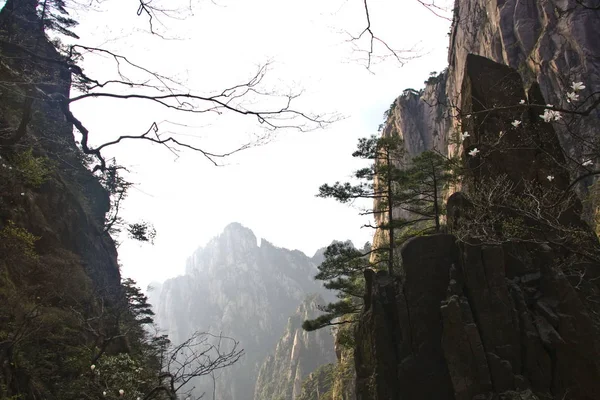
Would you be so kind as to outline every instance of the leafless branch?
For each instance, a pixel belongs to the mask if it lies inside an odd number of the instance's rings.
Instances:
[[[402,66],[409,60],[416,57],[414,49],[408,50],[398,50],[394,49],[384,40],[374,33],[372,26],[368,0],[363,0],[364,13],[366,21],[366,27],[356,36],[349,34],[350,38],[348,41],[357,44],[364,36],[368,37],[368,46],[366,50],[362,49],[357,45],[355,50],[366,54],[365,67],[370,71],[374,59],[383,60],[389,58],[393,58]],[[387,54],[383,55],[376,55],[375,50],[375,44],[379,44],[385,48]],[[404,53],[410,54],[407,57]]]
[[[417,0],[419,3],[436,16],[451,22],[452,18],[442,14],[443,12],[447,13],[449,10],[443,7],[441,7],[435,4],[435,0],[433,0],[429,3],[421,0]]]

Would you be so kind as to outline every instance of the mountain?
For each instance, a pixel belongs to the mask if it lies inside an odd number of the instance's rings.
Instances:
[[[394,103],[383,134],[402,136],[411,155],[433,148],[453,154],[462,152],[466,178],[457,192],[448,194],[448,233],[412,238],[398,250],[403,261],[396,277],[383,272],[367,271],[365,304],[355,331],[356,392],[359,399],[477,399],[536,400],[545,398],[586,400],[597,398],[600,391],[600,330],[598,237],[581,219],[582,204],[574,194],[569,173],[580,173],[563,167],[569,157],[582,160],[581,148],[572,148],[572,140],[597,134],[598,109],[592,110],[570,136],[560,124],[550,124],[539,117],[547,102],[565,108],[568,85],[582,80],[591,93],[600,89],[597,58],[600,51],[595,33],[600,25],[600,15],[574,1],[559,2],[484,1],[457,1],[450,42],[449,67],[445,72],[431,79],[423,91],[408,90]],[[562,219],[559,225],[544,225],[548,207],[544,202],[513,207],[508,206],[531,195],[530,185],[539,185],[573,199],[554,212]],[[512,190],[507,198],[483,207],[470,200],[489,189],[481,182],[490,182],[505,176],[501,192]],[[502,222],[493,227],[506,236],[496,241],[491,231],[473,240],[475,227],[482,216]],[[471,137],[457,146],[448,142],[451,133],[468,131]],[[557,242],[555,235],[562,229],[574,231]],[[530,237],[510,234],[515,225]],[[589,249],[594,256],[580,257],[581,249]],[[529,216],[510,227],[511,222],[528,212]],[[483,155],[468,154],[469,149],[480,149]],[[469,112],[452,118],[451,113]]]
[[[269,355],[262,365],[259,373],[254,396],[254,400],[294,400],[299,398],[303,382],[307,375],[323,365],[334,362],[336,358],[332,333],[330,329],[323,329],[309,333],[301,328],[303,321],[314,318],[320,314],[317,306],[325,304],[323,298],[317,295],[308,297],[297,309],[294,315],[289,318],[285,331],[278,343],[274,354]]]
[[[220,372],[216,387],[217,398],[224,400],[247,400],[252,397],[260,367],[267,355],[272,352],[284,332],[289,316],[295,313],[298,307],[309,294],[327,294],[321,284],[313,279],[318,269],[312,259],[299,251],[279,248],[263,239],[257,245],[257,238],[251,230],[237,223],[232,223],[225,228],[223,233],[195,252],[187,261],[185,275],[168,280],[156,288],[151,297],[155,302],[156,321],[174,343],[180,343],[197,330],[220,333],[238,340],[246,355],[234,366]]]

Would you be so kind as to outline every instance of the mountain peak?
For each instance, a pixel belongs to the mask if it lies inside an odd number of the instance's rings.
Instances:
[[[218,238],[225,237],[238,241],[249,242],[253,243],[255,248],[257,245],[257,239],[255,235],[252,230],[244,226],[240,223],[236,222],[232,222],[225,227],[222,234]]]

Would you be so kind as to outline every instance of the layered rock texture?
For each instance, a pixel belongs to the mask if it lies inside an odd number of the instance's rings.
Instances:
[[[74,398],[73,391],[83,373],[75,366],[82,361],[89,366],[90,351],[105,343],[84,326],[83,319],[99,315],[100,304],[107,305],[120,296],[120,277],[115,244],[104,228],[104,217],[110,206],[109,196],[94,175],[87,169],[75,142],[72,125],[66,121],[58,103],[48,100],[53,95],[68,97],[71,85],[71,73],[67,64],[40,28],[42,24],[36,11],[37,2],[29,0],[8,0],[2,4],[0,15],[0,339],[0,399],[27,399]],[[127,346],[114,340],[105,348],[107,355],[126,350]],[[99,330],[116,336],[120,327],[110,322],[104,322]]]
[[[575,0],[554,1],[550,0],[531,1],[513,0],[455,0],[453,20],[449,35],[448,67],[437,76],[432,76],[421,90],[408,89],[392,103],[383,131],[383,136],[398,135],[403,138],[409,155],[416,155],[426,150],[435,149],[447,154],[454,154],[458,150],[452,140],[458,132],[462,132],[460,115],[463,102],[462,87],[465,63],[468,54],[479,55],[513,68],[522,76],[527,91],[535,82],[548,103],[567,109],[571,107],[566,96],[573,82],[584,82],[586,88],[581,94],[581,99],[600,91],[600,65],[598,58],[600,46],[596,33],[600,31],[600,14],[597,9],[597,2],[588,3]],[[574,140],[572,135],[559,124],[555,124],[559,141],[566,152],[575,160],[586,160],[583,140]],[[595,138],[596,122],[600,117],[600,109],[596,108],[589,117],[578,123],[577,134],[586,139]],[[580,195],[585,196],[595,179],[590,178],[581,181],[575,186]],[[586,219],[591,221],[594,213],[598,213],[598,205],[596,200],[586,204]],[[378,232],[373,242],[376,247],[382,239]],[[385,215],[380,215],[380,222],[384,222]]]
[[[422,91],[406,90],[395,102],[388,119],[384,134],[400,134],[405,140],[408,151],[412,154],[433,148],[446,152],[452,132],[458,121],[447,116],[456,115],[458,110],[452,107],[462,105],[462,85],[464,73],[464,64],[468,54],[480,55],[502,64],[510,66],[522,74],[527,89],[532,83],[537,82],[545,99],[555,106],[568,106],[566,95],[573,81],[584,81],[586,88],[581,97],[600,91],[600,65],[597,59],[600,49],[597,33],[600,29],[600,15],[596,10],[585,8],[579,1],[567,0],[558,2],[547,0],[536,1],[504,0],[463,0],[455,2],[455,13],[451,29],[447,70],[436,77],[432,77]],[[559,130],[559,138],[567,150],[573,154],[581,156],[580,151],[564,131]],[[591,122],[581,130],[592,135],[594,127]],[[595,115],[600,119],[600,111],[596,110]]]
[[[263,239],[258,246],[256,237],[251,230],[236,223],[227,226],[222,234],[194,253],[188,260],[185,275],[165,281],[152,296],[155,302],[156,320],[159,326],[164,328],[173,342],[179,343],[198,330],[222,333],[238,340],[245,351],[244,357],[232,367],[220,372],[216,388],[216,398],[224,400],[247,400],[253,397],[260,367],[267,356],[272,353],[284,333],[288,319],[309,294],[326,294],[320,283],[313,280],[317,270],[315,262],[301,252],[278,248]],[[308,344],[312,335],[303,336],[296,328],[297,318],[293,322],[293,341],[298,333],[298,345]],[[311,370],[301,365],[302,372],[297,376],[306,376]],[[199,385],[200,389],[213,391],[210,387]],[[314,343],[326,340],[314,338]],[[305,307],[300,312],[310,312]]]
[[[0,106],[0,150],[4,157],[13,155],[17,150],[31,147],[34,156],[46,157],[52,161],[54,168],[48,168],[53,176],[33,191],[23,185],[19,188],[9,186],[9,177],[3,177],[4,184],[0,187],[2,197],[0,205],[2,219],[17,221],[41,239],[38,246],[48,249],[64,249],[80,257],[87,274],[99,280],[98,285],[118,286],[120,279],[116,251],[113,240],[103,231],[104,217],[110,206],[108,194],[89,170],[84,167],[81,153],[77,148],[73,134],[73,126],[66,121],[58,103],[49,101],[43,96],[34,96],[29,114],[24,112],[27,107],[26,99],[31,95],[22,83],[23,75],[37,82],[39,90],[51,95],[70,96],[71,76],[67,63],[61,63],[62,57],[38,28],[38,19],[35,9],[35,2],[27,1],[22,2],[8,1],[0,14],[0,77],[3,83],[0,92],[2,99]],[[15,148],[13,139],[26,115],[27,122],[23,137]],[[5,159],[3,163],[5,172],[14,177],[17,173],[16,168],[9,169]],[[29,55],[30,49],[35,49],[38,56],[54,62],[44,62]]]
[[[303,383],[300,395],[297,399],[300,400],[329,400],[333,399],[332,394],[332,386],[335,374],[335,364],[327,364],[320,367],[308,376]]]
[[[591,400],[597,398],[600,390],[600,292],[597,281],[600,276],[600,264],[591,257],[578,257],[578,252],[591,248],[598,250],[598,239],[580,219],[581,204],[575,199],[560,212],[561,224],[582,234],[575,249],[556,237],[552,229],[533,217],[522,221],[536,233],[524,240],[486,241],[483,237],[471,241],[469,237],[444,234],[410,239],[401,249],[402,266],[398,276],[391,277],[383,272],[366,271],[365,306],[356,333],[357,398],[361,400],[432,399],[566,399]],[[568,189],[568,175],[559,167],[563,157],[557,135],[551,125],[540,121],[536,107],[525,106],[487,112],[491,104],[499,107],[515,105],[520,97],[534,104],[546,104],[537,84],[532,84],[526,93],[517,70],[474,55],[465,58],[461,108],[474,115],[462,121],[472,134],[460,150],[479,148],[483,154],[466,158],[467,180],[463,190],[477,192],[480,183],[504,176],[514,196],[532,195],[525,188],[525,181],[548,189]],[[464,195],[457,193],[448,200],[449,228],[457,232],[474,216]],[[516,211],[500,207],[486,211],[510,217]],[[515,119],[521,121],[520,126],[510,126]]]
[[[554,255],[549,248],[538,248],[536,263],[515,273],[515,260],[503,246],[458,246],[451,234],[411,239],[402,249],[404,279],[392,279],[384,273],[367,273],[367,304],[357,332],[358,347],[356,351],[358,399],[485,399],[489,398],[522,399],[564,398],[593,400],[600,389],[600,345],[597,324],[580,298],[581,294],[552,260]]]
[[[257,380],[254,397],[255,400],[295,400],[299,398],[302,388],[302,384],[307,375],[323,365],[331,363],[336,359],[332,333],[330,329],[322,329],[312,332],[308,332],[302,329],[303,321],[315,318],[321,314],[317,307],[324,304],[324,300],[319,296],[311,296],[301,304],[294,315],[289,318],[284,334],[278,343],[274,354],[269,355],[261,367]],[[323,371],[316,374],[317,380],[313,389],[324,393],[326,378]]]

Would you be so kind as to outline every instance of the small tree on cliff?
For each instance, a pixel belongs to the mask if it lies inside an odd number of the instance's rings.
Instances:
[[[362,250],[357,249],[349,242],[337,242],[329,245],[325,252],[325,260],[318,266],[319,272],[314,279],[325,281],[324,288],[337,291],[338,301],[330,303],[319,308],[324,314],[312,320],[305,320],[302,326],[306,331],[313,331],[328,326],[351,323],[353,319],[339,319],[345,315],[354,314],[360,311],[364,289],[363,271],[371,266],[369,259],[371,252],[371,247],[368,242]]]
[[[359,139],[358,148],[351,156],[373,161],[370,166],[356,171],[353,176],[360,182],[355,185],[349,182],[341,183],[339,181],[332,185],[324,184],[319,189],[318,197],[333,198],[342,203],[350,203],[358,199],[373,199],[376,206],[372,211],[364,211],[364,215],[373,215],[378,222],[374,225],[367,225],[374,228],[387,231],[388,247],[377,247],[376,251],[387,255],[386,259],[389,273],[392,274],[395,262],[394,247],[394,232],[396,227],[394,222],[393,211],[396,202],[397,185],[405,182],[408,177],[401,167],[404,163],[405,153],[402,139],[396,136],[392,137],[378,137],[374,136]]]
[[[381,137],[360,138],[358,148],[352,156],[374,161],[371,166],[356,171],[353,176],[360,182],[357,184],[337,182],[333,185],[324,184],[320,187],[318,197],[331,197],[343,203],[349,203],[357,199],[373,199],[374,209],[363,212],[363,215],[374,215],[376,223],[367,226],[386,232],[386,245],[377,247],[374,251],[385,257],[377,257],[387,264],[388,271],[392,275],[396,258],[395,249],[398,245],[398,234],[402,231],[405,238],[408,228],[418,228],[408,231],[410,235],[441,231],[440,218],[446,213],[442,198],[443,189],[452,179],[449,162],[444,156],[433,151],[424,152],[407,163],[403,142],[399,136]]]
[[[409,213],[414,218],[407,218],[397,224],[402,226],[419,225],[425,225],[419,233],[440,232],[441,228],[441,218],[445,213],[445,205],[443,199],[443,192],[445,188],[453,179],[449,159],[434,151],[426,151],[412,159],[406,171],[406,178],[396,197],[398,208]]]

